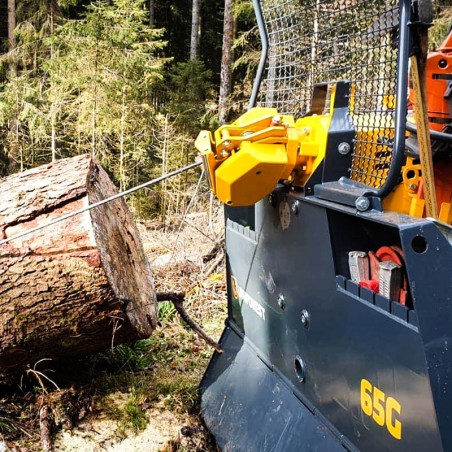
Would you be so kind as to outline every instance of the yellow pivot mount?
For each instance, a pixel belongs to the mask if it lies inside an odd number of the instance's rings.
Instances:
[[[330,119],[329,115],[308,116],[295,122],[292,116],[278,114],[277,110],[272,108],[252,108],[230,125],[221,126],[214,134],[202,130],[194,144],[203,157],[211,189],[222,202],[232,206],[252,205],[270,193],[281,180],[300,186],[304,184],[308,176],[323,159]]]

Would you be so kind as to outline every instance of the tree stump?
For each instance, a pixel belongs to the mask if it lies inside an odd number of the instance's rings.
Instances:
[[[139,234],[124,200],[121,198],[0,246],[0,374],[28,363],[32,364],[41,358],[56,358],[78,356],[107,349],[112,344],[148,337],[156,326],[156,299],[151,271],[140,241]],[[88,156],[84,155],[60,161],[5,178],[0,183],[0,237],[7,238],[114,195],[117,191],[104,170]]]

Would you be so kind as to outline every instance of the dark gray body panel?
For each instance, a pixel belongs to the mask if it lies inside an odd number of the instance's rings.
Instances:
[[[240,217],[228,222],[226,235],[229,299],[229,326],[220,344],[226,348],[222,357],[214,357],[201,385],[203,416],[224,450],[334,450],[332,444],[365,451],[451,450],[450,414],[451,393],[448,385],[452,363],[448,345],[452,322],[452,296],[451,247],[447,239],[434,223],[398,215],[372,212],[359,215],[352,209],[314,198],[306,198],[282,191],[272,194],[271,202],[264,200],[255,206],[254,231],[239,225]],[[347,263],[347,252],[353,250],[375,250],[384,245],[398,245],[404,249],[409,282],[416,309],[410,310],[350,283]],[[361,410],[360,385],[362,379],[368,380],[401,404],[402,439],[396,439]],[[276,403],[289,407],[298,402],[300,421],[292,407],[286,414],[256,417],[256,412],[271,413]],[[413,237],[423,236],[428,245],[422,253],[413,249]],[[302,311],[309,313],[308,328],[301,321]],[[276,386],[283,389],[275,402],[272,391]],[[247,430],[237,428],[237,424],[248,423]],[[324,439],[324,446],[318,446],[320,438]],[[292,423],[298,426],[295,430],[289,429]]]
[[[305,438],[303,451],[337,451],[344,450],[340,443],[323,423],[317,420],[281,380],[258,356],[252,345],[243,339],[230,328],[226,328],[221,342],[225,353],[215,356],[215,363],[210,366],[204,380],[212,383],[204,389],[202,415],[209,428],[215,435],[217,443],[226,451],[238,450],[245,451],[281,451],[300,450],[297,445],[302,431]],[[218,406],[218,411],[210,408]],[[246,376],[242,375],[246,368]]]

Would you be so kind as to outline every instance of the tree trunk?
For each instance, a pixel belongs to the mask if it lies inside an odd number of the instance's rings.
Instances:
[[[224,17],[223,42],[222,47],[222,60],[220,78],[219,110],[219,119],[220,125],[224,124],[227,120],[228,108],[228,98],[231,94],[232,78],[233,54],[234,23],[233,12],[233,0],[225,0]]]
[[[8,38],[10,55],[8,67],[10,79],[15,79],[17,76],[17,57],[15,54],[15,50],[17,46],[17,42],[15,34],[16,22],[16,5],[15,0],[8,0],[7,4],[8,10]],[[19,143],[19,121],[18,117],[19,103],[17,100],[16,105],[15,114],[9,122],[8,128],[9,130],[8,138],[9,144],[9,168],[12,169],[15,165],[14,161],[20,161],[21,172],[23,167],[23,160],[21,150]]]
[[[32,363],[41,358],[56,358],[87,354],[106,349],[111,345],[150,336],[156,324],[156,300],[151,272],[140,241],[138,233],[125,202],[121,198],[0,246],[0,374],[27,363]],[[116,193],[116,189],[103,169],[88,156],[78,156],[7,177],[0,183],[0,236],[7,238],[99,201]]]
[[[155,0],[149,0],[149,23],[151,27],[154,27],[155,23]]]
[[[200,0],[192,0],[192,17],[191,32],[190,55],[190,61],[199,60],[199,40],[200,18]]]
[[[51,160],[53,163],[56,159],[56,122],[55,101],[53,98],[50,107],[51,133]],[[50,33],[52,37],[54,33],[54,22],[55,18],[56,4],[51,0],[49,7]],[[50,60],[52,61],[54,57],[53,41],[51,41],[50,46]],[[52,82],[50,82],[50,93],[52,90]]]
[[[17,43],[15,35],[16,21],[16,7],[15,0],[8,0],[8,32],[9,50],[13,51],[17,48]],[[11,73],[12,71],[13,76],[17,76],[17,69],[16,56],[14,55],[10,60],[9,66]]]

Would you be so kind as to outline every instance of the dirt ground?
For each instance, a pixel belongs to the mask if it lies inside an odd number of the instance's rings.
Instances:
[[[0,396],[0,450],[23,451],[43,450],[78,451],[216,451],[213,440],[202,424],[199,414],[198,386],[213,350],[182,322],[170,302],[159,303],[159,327],[149,339],[130,345],[123,345],[99,355],[74,363],[73,369],[54,370],[49,363],[40,363],[25,376],[32,382],[24,385],[22,392]],[[222,209],[217,206],[210,214],[202,212],[171,220],[171,225],[163,229],[159,222],[138,226],[153,272],[157,291],[183,291],[185,296],[184,306],[191,317],[214,339],[218,341],[226,315],[226,292],[224,275],[223,226]],[[51,445],[43,441],[43,425],[49,425]],[[47,413],[50,420],[43,424]]]

